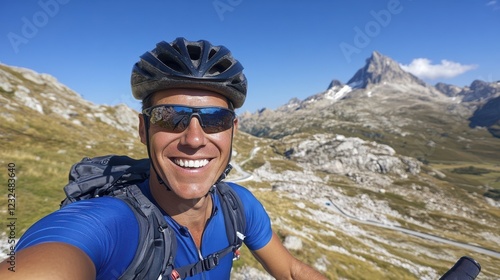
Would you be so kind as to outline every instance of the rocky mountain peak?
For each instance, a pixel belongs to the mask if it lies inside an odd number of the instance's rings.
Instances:
[[[327,89],[330,89],[334,87],[339,87],[343,86],[342,82],[338,81],[340,80],[334,79],[329,85]]]
[[[436,89],[441,92],[447,96],[451,97],[455,97],[461,95],[462,89],[460,87],[453,85],[440,82],[435,85],[435,87]]]
[[[500,96],[500,83],[496,82],[491,83],[479,80],[474,80],[470,86],[465,88],[461,94],[464,95],[463,102],[470,102],[488,100]]]
[[[487,88],[487,87],[491,87],[489,83],[485,81],[479,80],[475,80],[471,83],[470,88],[472,90],[483,90]]]
[[[426,86],[425,82],[424,82],[415,76],[403,70],[397,62],[388,57],[383,55],[376,51],[374,51],[368,60],[367,58],[365,66],[357,71],[353,77],[349,80],[347,84],[355,88],[365,88],[372,84],[391,83],[408,84],[408,83]]]
[[[471,117],[469,126],[473,128],[478,126],[487,128],[487,129],[494,137],[500,138],[500,82],[495,82],[491,83],[479,80],[476,80],[471,83],[470,87],[465,88],[462,93],[464,95],[463,102],[470,102],[478,104],[478,108]]]

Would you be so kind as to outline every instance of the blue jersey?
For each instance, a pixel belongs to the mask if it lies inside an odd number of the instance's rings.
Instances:
[[[94,263],[97,274],[97,279],[116,279],[124,272],[132,260],[138,245],[139,229],[137,221],[132,211],[126,203],[116,198],[108,197],[102,197],[73,203],[43,218],[32,226],[21,238],[15,250],[19,250],[37,244],[45,242],[64,242],[75,246],[87,253]],[[188,230],[165,214],[165,218],[176,234],[178,248],[174,266],[179,267],[196,262],[202,258],[229,246],[219,196],[213,194],[214,210],[211,217],[208,221],[203,234],[200,251],[198,250]],[[257,250],[265,246],[271,240],[272,232],[269,217],[260,202],[246,189],[238,185],[229,183],[239,196],[244,206],[246,220],[245,245],[252,250]],[[212,270],[194,276],[187,279],[229,279],[232,265],[232,255],[228,254],[220,260],[220,264]],[[140,187],[146,197],[155,202],[149,190],[147,180]]]

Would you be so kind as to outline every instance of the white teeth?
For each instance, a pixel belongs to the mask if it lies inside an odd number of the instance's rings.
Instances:
[[[197,168],[203,167],[207,165],[209,161],[207,159],[199,160],[190,160],[176,159],[175,162],[178,165],[182,167]]]

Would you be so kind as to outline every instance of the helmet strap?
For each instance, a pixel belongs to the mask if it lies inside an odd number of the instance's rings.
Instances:
[[[146,134],[146,143],[148,156],[151,162],[151,165],[157,177],[157,181],[158,181],[160,185],[164,185],[167,190],[167,191],[171,191],[170,187],[166,184],[159,174],[156,168],[153,160],[151,156],[149,134],[150,123],[149,122],[149,117],[145,115],[143,115],[144,119]]]
[[[232,156],[233,143],[234,133],[234,124],[232,125],[231,138],[230,151],[228,159],[228,163],[225,169],[220,176],[216,182],[216,184],[220,182],[226,178],[232,169],[233,168],[231,164],[230,163]]]

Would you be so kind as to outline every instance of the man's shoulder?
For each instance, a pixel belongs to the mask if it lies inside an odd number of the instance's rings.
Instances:
[[[67,205],[63,207],[58,211],[54,212],[57,213],[59,212],[66,213],[70,212],[75,213],[75,218],[81,218],[81,216],[91,216],[98,217],[103,220],[108,219],[115,221],[125,220],[129,220],[133,217],[135,217],[134,213],[132,209],[126,202],[121,199],[114,197],[108,196],[104,196],[95,198],[77,201]]]
[[[110,209],[127,207],[127,203],[121,199],[116,197],[110,196],[101,196],[103,197],[99,197],[88,199],[80,200],[66,205],[61,208],[61,209],[65,209],[68,207],[72,208],[75,207],[81,208],[85,208],[98,207],[95,209]]]
[[[98,271],[98,279],[111,279],[117,273],[122,274],[134,257],[140,238],[139,224],[131,208],[123,201],[114,197],[100,197],[73,202],[46,216],[31,226],[21,238],[16,247],[17,251],[43,243],[54,242],[69,244],[83,251],[92,261]]]
[[[18,245],[18,249],[38,244],[44,242],[64,242],[78,247],[84,251],[97,263],[95,252],[100,250],[99,246],[114,240],[123,240],[122,236],[127,236],[126,240],[129,242],[138,238],[139,226],[134,214],[125,202],[113,197],[98,197],[74,202],[65,206],[58,210],[44,217],[31,226],[21,239]]]
[[[270,219],[261,202],[255,197],[251,191],[244,187],[234,183],[228,183],[229,186],[236,192],[240,199],[245,213],[246,226],[245,227],[245,245],[252,250],[256,250],[261,248],[267,244],[271,238],[272,234],[272,230],[270,224]]]

